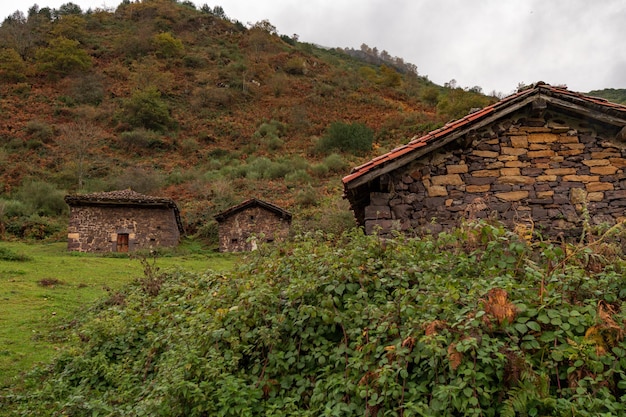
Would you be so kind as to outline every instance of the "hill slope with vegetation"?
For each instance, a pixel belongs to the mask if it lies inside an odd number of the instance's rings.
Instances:
[[[529,242],[497,226],[477,222],[434,238],[384,240],[355,232],[337,237],[311,233],[291,244],[272,249],[263,247],[234,273],[148,272],[144,278],[89,311],[73,331],[73,348],[64,352],[52,365],[31,371],[22,388],[2,397],[2,408],[22,415],[195,416],[575,416],[624,415],[626,390],[625,317],[623,308],[625,267],[614,239],[625,232],[618,226],[583,245],[555,245],[541,241]]]
[[[191,3],[166,0],[123,2],[116,10],[84,10],[70,2],[57,9],[31,7],[26,15],[18,12],[4,19],[0,31],[0,233],[20,237],[62,236],[65,226],[66,207],[61,197],[66,193],[103,191],[132,187],[135,191],[173,198],[179,203],[188,234],[210,238],[215,234],[212,215],[252,195],[275,203],[295,212],[296,226],[306,230],[320,228],[339,230],[352,222],[341,195],[340,177],[351,167],[467,112],[493,100],[476,91],[439,87],[417,73],[417,66],[367,47],[358,59],[342,48],[321,48],[281,34],[268,20],[245,25],[227,16],[221,6],[196,8]]]

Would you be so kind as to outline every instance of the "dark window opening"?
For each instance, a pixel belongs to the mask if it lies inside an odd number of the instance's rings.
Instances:
[[[238,239],[236,238],[231,238],[231,243],[234,244],[238,243]]]
[[[250,221],[254,221],[255,220],[255,216],[254,215],[250,215],[249,217]]]

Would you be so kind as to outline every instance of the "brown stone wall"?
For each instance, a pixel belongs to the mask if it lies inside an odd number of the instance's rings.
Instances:
[[[70,211],[70,219],[68,229],[68,250],[91,252],[117,252],[117,234],[128,234],[130,251],[147,248],[176,246],[179,242],[180,236],[174,212],[171,208],[100,206],[71,206]]]
[[[562,235],[569,237],[580,236],[583,220],[588,210],[591,225],[605,224],[610,225],[625,219],[626,195],[626,146],[614,139],[611,131],[578,123],[574,120],[565,121],[560,118],[558,122],[548,121],[529,123],[527,119],[512,121],[478,133],[467,149],[443,151],[416,161],[409,166],[391,173],[383,182],[390,184],[384,192],[371,192],[369,205],[365,209],[365,226],[368,234],[378,229],[382,234],[395,230],[423,232],[438,232],[449,226],[457,225],[460,219],[495,218],[511,226],[532,220],[536,229],[549,236]]]
[[[282,218],[275,213],[264,208],[258,206],[245,209],[229,216],[219,224],[219,243],[220,251],[227,252],[249,251],[254,249],[258,243],[284,240],[288,236],[290,224],[288,220]]]

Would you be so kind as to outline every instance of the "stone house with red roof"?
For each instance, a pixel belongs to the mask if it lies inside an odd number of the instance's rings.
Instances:
[[[222,252],[238,252],[255,250],[258,244],[284,240],[288,237],[292,218],[292,214],[278,206],[262,200],[251,198],[216,215],[215,218],[218,223],[219,249]]]
[[[170,199],[144,195],[128,189],[126,190],[66,196],[65,200],[71,209],[68,228],[68,250],[87,252],[130,252],[140,249],[147,249],[159,247],[173,247],[178,245],[181,236],[184,232],[178,208],[174,201]]]
[[[537,83],[485,108],[446,125],[353,169],[343,180],[345,197],[349,200],[357,221],[369,233],[387,234],[394,230],[418,234],[441,231],[459,224],[462,219],[486,218],[499,220],[510,226],[531,225],[545,236],[579,237],[585,220],[594,225],[613,225],[626,219],[626,106],[620,105],[543,83]]]

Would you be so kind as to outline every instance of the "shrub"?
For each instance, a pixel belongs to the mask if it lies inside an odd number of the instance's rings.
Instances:
[[[40,49],[36,52],[36,60],[39,71],[52,76],[63,76],[78,72],[83,72],[89,69],[92,65],[91,58],[84,50],[79,47],[79,42],[62,37],[57,37],[49,42],[48,47]]]
[[[31,211],[23,201],[13,199],[11,200],[0,200],[0,211],[1,217],[8,218],[13,218],[25,216],[30,215]]]
[[[311,176],[305,171],[307,170],[299,169],[289,173],[285,175],[285,181],[289,186],[293,186],[303,184],[309,184],[312,180]]]
[[[31,213],[35,213],[41,216],[57,216],[67,212],[67,206],[64,200],[65,192],[57,189],[53,184],[41,181],[31,181],[23,184],[17,191],[15,196],[17,200],[21,201],[27,207]]]
[[[317,192],[312,186],[308,185],[297,193],[295,198],[298,205],[302,207],[310,207],[319,205],[319,197]]]
[[[183,55],[184,51],[184,47],[182,41],[176,38],[169,32],[163,32],[165,33],[160,33],[153,36],[152,41],[156,55],[161,58],[168,58],[177,57]]]
[[[325,134],[318,142],[318,149],[323,152],[328,152],[335,149],[344,152],[348,152],[357,154],[371,150],[374,137],[374,132],[364,124],[360,123],[353,123],[349,124],[341,122],[334,122],[328,128]]]
[[[7,261],[12,261],[23,262],[32,260],[33,259],[29,256],[24,254],[19,254],[8,248],[2,247],[0,247],[0,260]]]
[[[154,87],[149,87],[145,89],[136,91],[131,97],[123,102],[123,111],[121,115],[122,119],[130,124],[134,127],[141,127],[157,131],[163,131],[176,126],[175,120],[171,117],[169,107],[165,101],[161,98],[161,93]]]
[[[26,79],[27,69],[27,65],[19,54],[14,49],[6,48],[0,49],[0,80],[15,83],[23,81]]]
[[[286,62],[283,67],[284,72],[291,75],[304,75],[306,71],[306,65],[304,59],[299,57],[293,57]]]
[[[159,291],[147,294],[144,279],[138,279],[125,290],[125,302],[117,305],[104,301],[90,309],[78,322],[76,345],[62,353],[52,365],[43,366],[26,376],[28,396],[22,389],[4,397],[22,415],[93,415],[95,409],[108,415],[229,416],[491,416],[624,416],[624,349],[624,259],[589,268],[589,259],[600,255],[590,247],[565,247],[544,242],[534,248],[497,225],[475,224],[449,233],[416,239],[364,236],[359,229],[338,236],[314,232],[250,255],[240,267],[228,273],[195,274],[177,270],[162,275]],[[155,276],[150,268],[145,277]]]
[[[144,128],[140,128],[127,132],[123,132],[120,136],[120,143],[123,150],[139,152],[146,149],[160,149],[166,146],[158,133]]]
[[[265,122],[260,125],[254,133],[254,137],[261,138],[261,142],[264,144],[267,149],[272,151],[280,148],[284,145],[284,141],[279,137],[285,134],[286,126],[282,123],[276,120],[272,120],[269,122]]]
[[[327,156],[324,160],[324,165],[326,165],[330,171],[335,173],[343,171],[347,169],[349,165],[339,154],[334,153]]]
[[[45,143],[49,143],[54,136],[54,131],[52,127],[48,123],[38,120],[32,120],[26,123],[25,129],[27,133],[31,136],[31,139]]]
[[[329,174],[329,168],[326,164],[322,163],[318,163],[320,164],[315,164],[310,167],[310,170],[314,176],[319,177],[323,177]]]

